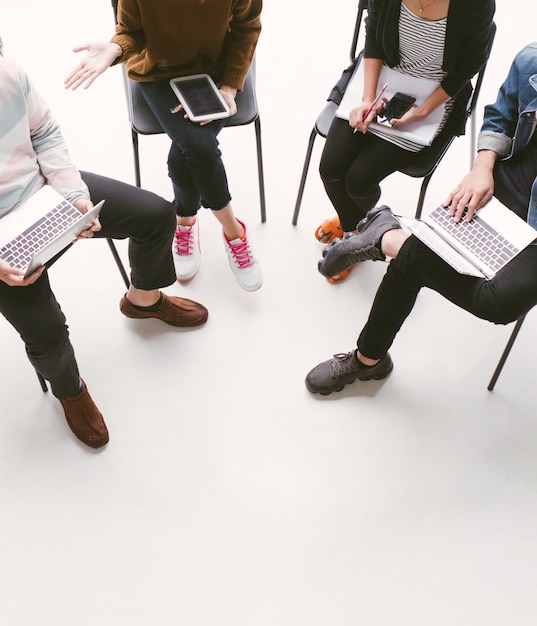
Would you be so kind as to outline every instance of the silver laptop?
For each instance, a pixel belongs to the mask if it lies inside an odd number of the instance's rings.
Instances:
[[[0,219],[0,258],[11,266],[25,271],[25,276],[29,275],[38,267],[44,264],[75,240],[76,236],[89,227],[98,215],[104,202],[100,202],[84,215],[49,185],[45,186]]]
[[[537,231],[494,198],[488,204],[481,208],[469,223],[463,220],[456,222],[449,214],[449,209],[441,205],[420,220],[402,217],[398,218],[402,226],[411,232],[460,273],[490,279],[511,260],[537,238]]]

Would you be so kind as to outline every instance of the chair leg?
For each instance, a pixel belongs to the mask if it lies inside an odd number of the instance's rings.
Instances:
[[[310,135],[303,168],[293,215],[292,222],[293,225],[297,225],[301,205],[311,158],[315,139],[318,133],[315,127],[314,127]]]
[[[264,172],[262,151],[261,132],[261,125],[259,115],[254,122],[256,138],[257,159],[258,169],[259,191],[260,198],[261,220],[262,224],[266,222],[266,199],[265,195]]]
[[[118,252],[114,242],[112,239],[107,238],[107,241],[115,261],[123,279],[127,289],[129,288],[130,284],[129,277],[125,269]]]
[[[418,200],[415,216],[416,219],[420,219],[422,214],[423,206],[427,189],[430,181],[432,177],[433,172],[432,172],[423,179]]]
[[[496,383],[513,346],[517,336],[523,323],[525,319],[526,315],[522,315],[517,321],[508,341],[500,358],[493,374],[487,387],[489,391],[493,390]]]
[[[47,384],[45,380],[41,375],[40,373],[36,371],[36,374],[38,378],[42,391],[46,393],[47,391],[48,393],[48,388]]]
[[[140,157],[139,156],[139,144],[138,133],[133,129],[131,129],[131,134],[133,150],[134,161],[135,177],[135,183],[137,187],[141,187]]]

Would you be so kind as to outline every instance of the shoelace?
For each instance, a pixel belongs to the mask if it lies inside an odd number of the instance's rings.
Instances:
[[[240,269],[244,269],[251,266],[253,263],[252,253],[251,252],[247,240],[245,240],[238,243],[232,243],[228,241],[228,244],[233,255]]]
[[[350,352],[346,354],[342,353],[334,354],[334,359],[330,363],[330,373],[332,378],[337,378],[351,374],[356,372],[359,367],[354,360],[354,352]]]
[[[192,254],[194,247],[194,241],[193,228],[189,226],[188,230],[177,228],[175,234],[175,241],[176,253],[179,255],[188,255]]]

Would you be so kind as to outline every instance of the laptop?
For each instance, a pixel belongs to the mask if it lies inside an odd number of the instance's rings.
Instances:
[[[13,267],[23,270],[26,278],[41,265],[46,263],[75,240],[77,235],[89,228],[101,210],[104,200],[97,204],[84,215],[79,211],[60,194],[49,185],[45,185],[29,198],[18,205],[6,215],[0,218],[0,258]]]
[[[449,209],[441,205],[419,220],[405,217],[398,217],[402,227],[408,230],[435,252],[461,274],[491,279],[512,259],[537,238],[537,231],[493,197],[489,203],[480,209],[469,223],[463,220],[456,222],[449,214]]]

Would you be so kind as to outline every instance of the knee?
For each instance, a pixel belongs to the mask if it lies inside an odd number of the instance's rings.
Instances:
[[[319,172],[321,179],[324,183],[337,182],[342,180],[344,176],[344,173],[334,160],[328,156],[323,153],[320,161],[319,168]]]

